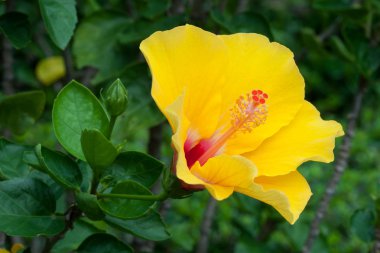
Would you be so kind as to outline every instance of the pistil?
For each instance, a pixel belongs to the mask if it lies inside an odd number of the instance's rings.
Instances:
[[[250,93],[248,93],[244,96],[240,96],[236,101],[235,105],[230,109],[231,117],[231,125],[229,129],[219,136],[215,135],[208,139],[201,139],[195,146],[190,149],[188,147],[188,140],[186,141],[185,154],[187,160],[187,164],[190,169],[197,160],[202,166],[212,157],[222,150],[227,140],[233,137],[238,132],[246,133],[251,131],[255,128],[265,123],[268,111],[267,109],[266,102],[268,95],[260,90],[254,90]]]

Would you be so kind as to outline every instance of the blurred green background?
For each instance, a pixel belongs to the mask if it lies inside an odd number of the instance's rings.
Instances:
[[[57,147],[51,123],[52,103],[57,93],[68,80],[75,79],[85,84],[96,93],[119,77],[126,86],[129,93],[129,109],[117,122],[112,140],[127,150],[148,151],[170,165],[172,154],[170,145],[171,133],[170,128],[150,97],[150,86],[151,78],[148,67],[138,48],[141,41],[155,31],[169,29],[182,24],[189,23],[219,34],[229,34],[239,32],[254,32],[263,34],[291,49],[306,83],[306,99],[316,105],[324,119],[335,119],[346,127],[347,120],[358,92],[360,80],[365,80],[367,87],[359,117],[347,168],[338,184],[336,193],[330,203],[325,217],[320,226],[320,234],[315,241],[312,252],[370,252],[374,249],[376,221],[379,226],[379,211],[380,159],[379,153],[380,141],[380,0],[353,1],[347,0],[284,1],[280,0],[255,1],[241,0],[85,0],[77,2],[75,15],[71,18],[73,31],[62,29],[59,33],[51,35],[52,31],[45,28],[38,1],[8,1],[0,1],[1,55],[1,83],[0,98],[19,92],[39,89],[45,92],[47,100],[43,116],[36,122],[25,119],[16,121],[20,131],[12,131],[4,127],[1,134],[14,141],[34,145],[41,142],[48,147]],[[238,253],[271,252],[301,252],[327,184],[334,172],[333,164],[309,163],[301,166],[300,171],[308,180],[314,194],[302,215],[295,225],[290,225],[271,207],[238,194],[217,204],[212,216],[211,230],[208,240],[209,252],[234,252]],[[200,239],[204,214],[210,198],[208,192],[200,192],[190,199],[168,201],[162,209],[172,235],[171,239],[151,245],[142,241],[138,241],[140,251],[161,252],[195,252]],[[38,69],[43,60],[52,56],[62,56],[61,60],[52,63],[45,69]],[[11,18],[12,26],[2,14],[17,11]],[[48,81],[37,75],[35,71],[41,71],[43,75],[53,75]],[[53,19],[59,20],[66,12],[53,13]],[[10,30],[17,34],[16,38],[3,36]],[[28,29],[20,29],[19,23],[27,25]],[[341,137],[336,145],[338,150],[341,142]],[[62,63],[67,67],[64,74]]]

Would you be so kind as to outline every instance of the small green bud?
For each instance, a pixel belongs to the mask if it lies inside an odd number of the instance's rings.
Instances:
[[[106,108],[110,115],[115,117],[120,115],[127,109],[128,101],[128,93],[126,89],[120,80],[121,79],[118,79],[114,82],[113,82],[102,97],[103,100]]]

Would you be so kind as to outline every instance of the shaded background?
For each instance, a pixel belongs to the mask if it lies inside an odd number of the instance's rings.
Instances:
[[[72,17],[75,32],[63,31],[55,37],[66,36],[70,41],[63,51],[46,31],[37,1],[0,1],[0,15],[17,10],[19,16],[12,16],[14,22],[28,25],[28,30],[16,30],[0,17],[1,53],[1,82],[0,99],[18,92],[40,89],[48,96],[43,116],[35,122],[27,117],[18,118],[2,126],[2,134],[13,141],[35,145],[40,142],[47,147],[58,147],[51,125],[51,111],[54,97],[67,81],[75,78],[97,93],[117,78],[122,80],[129,92],[129,108],[117,122],[113,137],[113,141],[128,150],[146,151],[170,165],[172,154],[170,146],[171,130],[150,97],[150,86],[151,78],[148,67],[138,48],[140,42],[155,31],[168,29],[187,23],[193,24],[215,33],[258,32],[288,47],[294,52],[296,61],[305,79],[306,85],[306,99],[312,102],[321,112],[323,118],[337,120],[343,124],[349,137],[343,146],[341,137],[337,143],[337,150],[343,147],[338,164],[305,163],[299,169],[308,180],[314,194],[305,210],[295,225],[290,225],[272,208],[255,200],[238,194],[215,205],[207,192],[198,192],[190,199],[167,201],[161,209],[173,237],[169,241],[152,243],[134,239],[134,246],[142,252],[302,252],[375,252],[376,225],[379,244],[379,211],[380,159],[379,155],[380,137],[380,70],[380,0],[357,1],[341,0],[291,1],[271,0],[265,1],[211,0],[207,1],[193,0],[153,0],[149,1],[129,0],[89,0],[77,2],[76,15]],[[52,76],[47,82],[36,74],[42,61],[51,56],[62,56],[63,62],[54,62],[39,71]],[[74,243],[64,239],[54,247],[53,252],[65,252],[65,243]],[[79,238],[84,231],[93,229],[87,224],[84,229],[78,229],[70,234],[72,238]],[[3,36],[9,29],[18,32],[16,39]],[[60,13],[56,13],[56,20],[60,19]],[[61,72],[64,64],[67,73]],[[320,220],[315,218],[325,216]]]

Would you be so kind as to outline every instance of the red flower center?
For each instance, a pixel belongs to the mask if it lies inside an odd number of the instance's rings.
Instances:
[[[266,100],[268,99],[268,95],[260,90],[253,90],[252,92],[248,93],[244,96],[240,96],[236,101],[235,105],[230,109],[231,117],[231,126],[225,133],[215,133],[211,138],[195,140],[188,135],[188,137],[184,145],[185,156],[187,161],[188,168],[190,168],[198,161],[202,166],[206,163],[208,159],[215,156],[223,149],[224,145],[229,138],[237,132],[239,131],[244,133],[249,132],[260,125],[264,124],[267,117],[268,111],[266,104]]]

